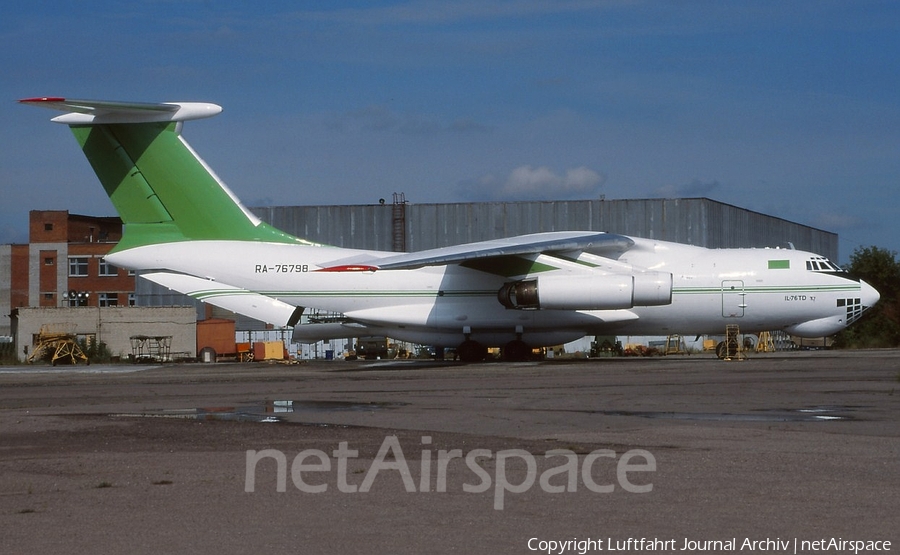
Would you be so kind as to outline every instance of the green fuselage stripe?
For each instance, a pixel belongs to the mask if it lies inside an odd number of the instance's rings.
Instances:
[[[326,291],[312,291],[292,290],[278,291],[274,290],[262,291],[236,290],[221,289],[197,291],[190,294],[191,297],[201,300],[219,297],[251,295],[261,295],[280,298],[300,297],[353,298],[425,298],[496,297],[497,292],[493,290],[447,291],[422,290],[402,291],[385,290],[373,291],[336,290]]]
[[[769,293],[812,293],[823,292],[860,291],[859,285],[810,285],[808,286],[754,286],[731,290],[720,287],[677,287],[673,288],[673,294],[682,295],[713,294],[727,293],[728,294],[737,294],[742,293],[746,294]]]

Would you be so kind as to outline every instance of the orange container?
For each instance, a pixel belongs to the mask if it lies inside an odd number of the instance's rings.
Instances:
[[[197,350],[198,354],[203,348],[211,348],[215,351],[216,355],[227,355],[236,353],[235,334],[235,321],[226,319],[209,319],[198,321],[196,326],[197,344]]]

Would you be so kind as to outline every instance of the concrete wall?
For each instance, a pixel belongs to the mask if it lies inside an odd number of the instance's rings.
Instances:
[[[132,353],[131,337],[136,335],[157,336],[172,336],[170,352],[191,357],[196,356],[196,313],[192,307],[82,307],[48,308],[28,307],[19,309],[13,323],[17,354],[21,361],[27,357],[22,348],[27,345],[30,354],[35,339],[40,332],[43,325],[51,326],[54,330],[74,334],[80,337],[89,336],[105,343],[114,356],[126,356]]]

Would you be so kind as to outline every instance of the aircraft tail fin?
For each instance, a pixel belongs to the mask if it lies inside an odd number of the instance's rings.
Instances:
[[[24,99],[21,103],[69,112],[52,120],[69,125],[76,138],[125,225],[124,236],[115,251],[144,245],[185,240],[239,240],[296,243],[303,241],[265,224],[247,209],[186,142],[180,134],[183,121],[214,116],[222,111],[218,105],[204,103],[171,103],[155,104],[75,100],[45,97]]]

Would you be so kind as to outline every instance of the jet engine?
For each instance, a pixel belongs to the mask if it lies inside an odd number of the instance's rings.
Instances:
[[[671,304],[672,298],[672,274],[659,272],[647,272],[635,274],[618,274],[563,276],[541,276],[537,278],[506,283],[498,292],[498,300],[504,306],[511,309],[611,310],[631,308],[635,306],[655,306]]]

